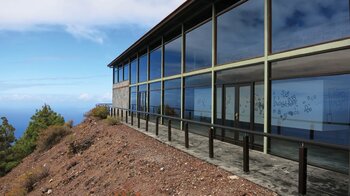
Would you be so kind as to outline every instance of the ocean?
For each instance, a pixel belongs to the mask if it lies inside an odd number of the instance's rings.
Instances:
[[[15,127],[15,134],[16,138],[17,138],[21,137],[28,126],[31,116],[35,114],[37,108],[16,108],[12,109],[0,109],[0,117],[1,117],[5,116],[8,120],[11,125]],[[74,125],[76,125],[83,121],[84,117],[84,113],[86,113],[92,107],[80,108],[66,108],[62,107],[60,108],[52,108],[54,111],[60,114],[64,117],[65,121],[72,120],[73,120]]]

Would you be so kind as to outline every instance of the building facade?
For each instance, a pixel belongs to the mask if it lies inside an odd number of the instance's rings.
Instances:
[[[113,106],[154,113],[251,130],[346,146],[350,145],[350,11],[349,0],[229,0],[214,0],[208,1],[188,0],[142,37],[108,65],[113,69]],[[309,146],[308,162],[313,165],[345,173],[349,173],[349,151],[313,146]],[[253,149],[290,159],[298,159],[298,143],[282,141],[255,136],[250,136]],[[239,145],[243,135],[222,129],[215,129],[215,138]],[[190,125],[190,131],[204,135],[208,131],[196,125]],[[181,129],[181,123],[174,124]]]

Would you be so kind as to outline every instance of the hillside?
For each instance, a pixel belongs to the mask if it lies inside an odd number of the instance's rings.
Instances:
[[[123,192],[139,195],[276,195],[268,190],[207,163],[162,143],[124,125],[109,126],[104,122],[89,118],[80,124],[73,128],[73,134],[68,136],[62,141],[46,152],[41,153],[35,152],[24,159],[22,163],[5,176],[0,179],[0,195],[4,195],[18,186],[18,181],[23,178],[23,174],[43,168],[48,172],[39,182],[35,183],[29,195],[117,195]]]

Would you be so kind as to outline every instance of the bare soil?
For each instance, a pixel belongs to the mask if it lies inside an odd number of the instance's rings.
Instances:
[[[124,125],[109,126],[105,122],[89,118],[79,125],[73,128],[73,135],[68,136],[62,141],[49,150],[43,153],[36,152],[24,159],[22,163],[5,176],[0,179],[0,195],[4,195],[16,185],[16,179],[25,172],[37,167],[47,167],[49,171],[49,176],[43,179],[35,185],[34,190],[28,195],[47,195],[49,189],[50,195],[117,195],[123,192],[133,195],[240,195],[277,195],[269,190],[196,158],[147,136],[135,130]]]

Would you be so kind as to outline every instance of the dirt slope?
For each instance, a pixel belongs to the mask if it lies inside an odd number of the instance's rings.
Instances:
[[[16,183],[16,179],[25,172],[33,168],[46,166],[49,170],[49,176],[37,183],[30,195],[47,195],[50,188],[50,195],[117,195],[123,191],[135,193],[142,195],[275,195],[274,193],[250,182],[241,178],[237,178],[232,174],[157,141],[124,125],[109,126],[102,121],[88,119],[79,125],[73,128],[74,132],[73,136],[69,136],[51,149],[43,153],[34,153],[26,158],[20,165],[4,177],[0,178],[0,195],[5,195]],[[86,149],[79,153],[71,154],[68,147],[73,141],[86,144]]]

